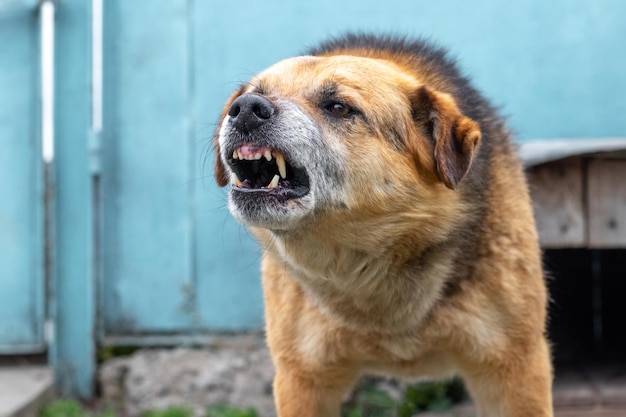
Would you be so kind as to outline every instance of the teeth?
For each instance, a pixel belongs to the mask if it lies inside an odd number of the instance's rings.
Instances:
[[[275,154],[276,159],[276,163],[281,177],[285,179],[287,174],[285,160],[283,155],[279,153]]]
[[[274,175],[273,179],[267,187],[268,188],[276,188],[278,184],[279,180],[280,179],[278,175]]]
[[[236,174],[237,173],[233,173],[235,172],[231,173],[231,181],[235,186],[240,187],[243,185],[242,183]]]
[[[267,148],[264,153],[258,152],[254,154],[250,154],[244,155],[244,153],[237,150],[233,150],[233,159],[237,160],[247,160],[251,161],[258,160],[262,159],[264,156],[267,161],[271,161],[275,157],[278,170],[280,175],[279,179],[282,178],[286,178],[287,174],[286,162],[283,155],[277,152],[273,152]],[[237,179],[239,184],[242,182]],[[234,180],[233,183],[237,184]]]

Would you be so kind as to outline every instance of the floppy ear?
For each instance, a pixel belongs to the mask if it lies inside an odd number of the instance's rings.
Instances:
[[[221,187],[226,186],[229,182],[228,174],[226,168],[223,163],[220,156],[221,155],[219,141],[219,135],[220,129],[233,101],[240,95],[241,95],[245,87],[241,86],[238,91],[229,98],[221,113],[213,138],[213,144],[215,156],[214,174],[217,184]]]
[[[215,154],[214,176],[218,186],[223,187],[227,185],[229,181],[226,169],[222,161],[220,156],[219,133],[219,125],[220,127],[223,120],[222,116],[218,125],[218,131],[214,134],[213,139],[213,143]]]
[[[448,94],[435,91],[422,85],[416,92],[412,99],[413,114],[415,120],[432,139],[434,147],[434,160],[437,177],[450,189],[455,189],[467,173],[481,138],[481,134],[478,123],[462,114],[458,108],[454,99]]]

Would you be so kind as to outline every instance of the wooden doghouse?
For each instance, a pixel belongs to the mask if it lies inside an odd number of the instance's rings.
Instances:
[[[542,248],[626,248],[626,139],[607,139],[603,140],[543,141],[523,143],[519,149],[527,167],[535,212]]]
[[[520,152],[527,168],[531,192],[551,295],[550,324],[551,337],[555,344],[556,363],[575,364],[586,362],[605,361],[626,363],[626,290],[626,139],[603,139],[599,140],[558,140],[529,142],[521,145]]]
[[[549,328],[556,368],[555,405],[585,410],[579,415],[594,415],[589,410],[605,407],[616,407],[623,412],[626,404],[626,139],[608,139],[602,140],[542,141],[523,143],[519,149],[527,169],[539,235],[544,254],[544,261],[551,298]]]

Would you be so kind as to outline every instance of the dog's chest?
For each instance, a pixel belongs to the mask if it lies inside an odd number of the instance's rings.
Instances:
[[[381,374],[395,376],[409,376],[417,374],[436,376],[447,376],[452,368],[452,360],[447,353],[434,349],[430,341],[422,339],[417,331],[397,334],[374,332],[357,333],[343,329],[335,329],[331,332],[326,324],[314,318],[299,317],[299,327],[300,331],[297,346],[298,351],[302,358],[312,366],[325,366],[347,360],[359,362],[367,373]]]

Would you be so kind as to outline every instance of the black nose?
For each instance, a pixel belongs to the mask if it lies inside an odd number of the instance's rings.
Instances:
[[[261,96],[253,94],[243,94],[236,99],[231,105],[228,114],[230,118],[229,122],[238,130],[244,133],[248,133],[258,128],[266,122],[271,119],[277,108],[268,100]]]

